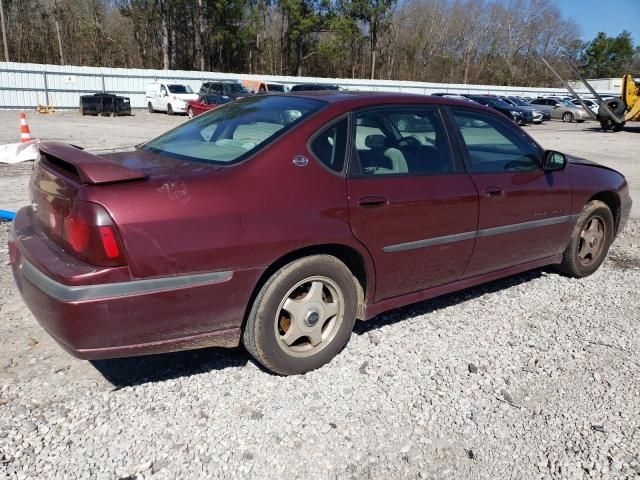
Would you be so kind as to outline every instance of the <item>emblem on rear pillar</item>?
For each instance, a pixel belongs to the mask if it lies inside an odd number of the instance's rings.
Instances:
[[[302,155],[297,155],[293,158],[292,163],[295,165],[301,167],[307,166],[309,162],[308,158]]]

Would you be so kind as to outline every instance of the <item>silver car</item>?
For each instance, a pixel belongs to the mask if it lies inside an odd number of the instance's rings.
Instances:
[[[565,122],[582,122],[589,118],[589,114],[582,108],[577,106],[566,100],[551,98],[537,98],[529,102],[537,108],[548,110],[553,119],[560,119]]]

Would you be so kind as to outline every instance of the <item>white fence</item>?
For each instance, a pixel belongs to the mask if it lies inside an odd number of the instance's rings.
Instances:
[[[208,80],[243,80],[243,79],[272,81],[292,85],[306,82],[336,84],[349,90],[387,91],[426,94],[439,92],[514,95],[533,96],[561,94],[567,94],[566,89],[482,85],[448,84],[404,81],[353,79],[339,79],[284,76],[250,75],[213,72],[130,69],[51,65],[9,62],[0,62],[0,109],[29,109],[41,104],[52,105],[59,109],[78,108],[80,95],[102,92],[108,92],[130,97],[133,108],[144,108],[146,104],[144,98],[145,84],[163,80],[190,85],[194,91],[198,91],[202,82]],[[587,93],[582,88],[578,93]],[[600,92],[617,94],[619,92]]]

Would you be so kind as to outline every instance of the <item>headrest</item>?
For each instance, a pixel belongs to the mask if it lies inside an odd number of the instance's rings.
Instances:
[[[365,146],[371,149],[380,148],[385,147],[386,143],[386,136],[378,134],[374,134],[372,135],[368,135],[365,139]]]

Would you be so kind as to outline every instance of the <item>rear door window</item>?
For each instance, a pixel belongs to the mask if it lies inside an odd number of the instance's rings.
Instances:
[[[443,174],[452,173],[455,168],[446,129],[437,108],[429,107],[409,108],[400,106],[362,112],[355,115],[354,144],[362,175],[390,175],[399,174],[410,175]]]

